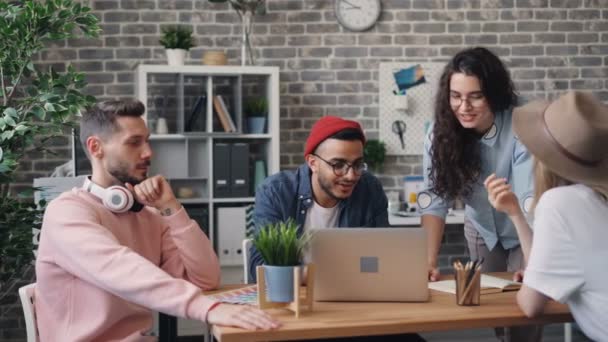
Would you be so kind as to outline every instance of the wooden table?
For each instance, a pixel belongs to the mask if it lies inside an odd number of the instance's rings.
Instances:
[[[291,312],[280,309],[267,311],[284,324],[280,329],[271,331],[249,331],[237,328],[216,326],[212,327],[212,333],[220,342],[249,341],[302,340],[307,339],[421,332],[521,325],[569,322],[574,321],[567,306],[553,301],[549,302],[543,315],[533,319],[526,318],[516,304],[515,291],[492,294],[481,296],[481,306],[464,307],[456,305],[454,295],[431,290],[431,300],[425,303],[367,303],[345,302],[315,302],[313,313],[305,313],[297,320]],[[493,275],[509,277],[507,273],[498,273]]]

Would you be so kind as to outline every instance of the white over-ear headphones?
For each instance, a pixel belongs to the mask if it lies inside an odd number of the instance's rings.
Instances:
[[[83,189],[101,199],[105,207],[111,211],[117,213],[123,213],[130,210],[139,212],[141,204],[134,201],[133,195],[127,188],[120,186],[112,186],[105,189],[91,181],[87,176],[83,185]]]

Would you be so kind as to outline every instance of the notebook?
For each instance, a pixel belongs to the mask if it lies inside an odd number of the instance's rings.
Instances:
[[[315,264],[314,296],[316,301],[349,301],[420,302],[429,300],[427,260],[427,238],[424,228],[330,228],[314,230],[310,246],[310,261]]]
[[[520,289],[522,284],[521,283],[488,275],[483,273],[481,276],[481,295],[487,294],[496,293],[507,291],[514,291]],[[456,294],[456,286],[454,280],[443,280],[445,281],[432,282],[428,284],[428,288],[435,290],[449,293]]]

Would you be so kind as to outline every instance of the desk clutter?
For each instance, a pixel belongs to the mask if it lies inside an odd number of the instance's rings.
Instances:
[[[456,295],[456,300],[457,304],[466,306],[471,305],[480,305],[481,283],[480,284],[481,277],[481,266],[483,262],[483,257],[481,260],[469,261],[464,267],[458,259],[453,265],[455,273]]]
[[[458,260],[453,263],[454,271],[454,280],[446,280],[434,282],[429,282],[428,287],[433,290],[455,294],[457,304],[465,306],[474,305],[480,305],[480,296],[495,293],[519,290],[522,284],[519,282],[509,280],[485,274],[481,274],[481,267],[484,260],[482,257],[480,260],[470,261],[464,265]]]
[[[510,291],[515,291],[521,288],[522,283],[501,278],[485,274],[481,274],[480,281],[480,295],[486,295]],[[434,282],[429,282],[428,287],[433,290],[447,293],[456,294],[456,283],[453,279]]]
[[[224,303],[232,304],[253,305],[257,305],[258,301],[258,296],[257,285],[252,285],[228,291],[215,294],[209,296],[210,299]]]
[[[268,299],[268,293],[270,290],[266,282],[265,271],[265,267],[259,265],[256,270],[258,282],[258,306],[260,309],[277,308],[285,308],[294,312],[296,318],[300,318],[300,313],[304,311],[313,311],[313,304],[314,296],[313,292],[314,286],[314,264],[308,264],[305,268],[305,272],[304,279],[306,279],[306,286],[303,290],[301,286],[301,278],[302,274],[299,266],[293,267],[293,288],[294,294],[292,302],[270,302]]]
[[[258,284],[227,291],[215,294],[209,296],[210,299],[224,303],[234,304],[251,305],[259,307],[260,309],[279,308],[285,308],[295,313],[297,319],[302,311],[312,311],[313,307],[314,271],[314,265],[308,264],[304,272],[307,286],[301,287],[301,272],[300,267],[294,267],[294,280],[292,285],[294,289],[295,296],[293,302],[272,302],[268,300],[268,289],[263,265],[257,267],[257,274]],[[260,297],[259,293],[263,294]]]

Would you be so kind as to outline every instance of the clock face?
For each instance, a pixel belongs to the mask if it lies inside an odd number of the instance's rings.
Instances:
[[[373,26],[380,16],[381,9],[380,0],[335,0],[335,10],[336,16],[340,24],[351,31],[363,31]]]

